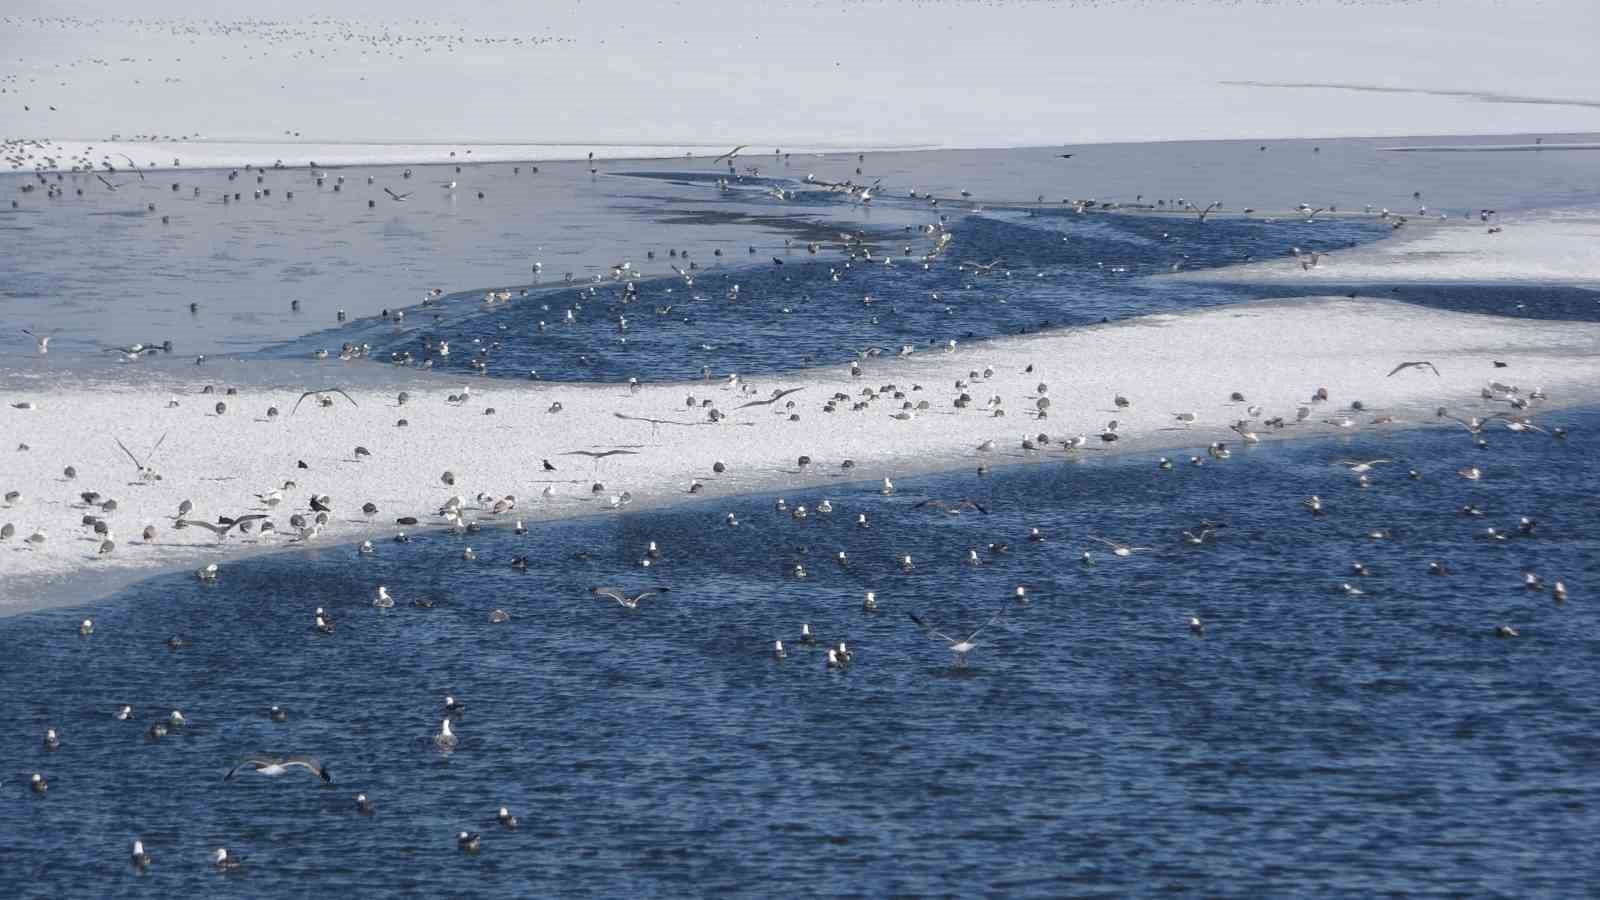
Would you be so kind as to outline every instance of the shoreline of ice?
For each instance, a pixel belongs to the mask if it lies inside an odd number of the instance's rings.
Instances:
[[[397,516],[417,516],[423,527],[443,523],[434,513],[453,494],[487,522],[563,518],[600,512],[626,490],[636,510],[684,500],[791,490],[810,501],[850,483],[987,464],[1069,459],[1058,440],[1088,433],[1092,447],[1108,418],[1120,420],[1118,452],[1149,452],[1239,439],[1226,428],[1252,403],[1289,420],[1318,386],[1332,393],[1303,426],[1276,432],[1257,426],[1263,438],[1373,432],[1437,422],[1432,410],[1442,404],[1464,415],[1508,408],[1477,399],[1491,378],[1547,390],[1554,408],[1600,400],[1600,324],[1524,320],[1432,310],[1384,300],[1323,299],[1260,302],[1163,315],[863,362],[860,378],[837,366],[761,377],[745,393],[719,380],[641,386],[473,380],[467,403],[447,402],[461,382],[439,375],[329,360],[53,371],[44,366],[0,375],[5,432],[31,448],[0,450],[0,485],[24,494],[0,512],[18,531],[0,550],[7,595],[0,614],[96,601],[144,577],[215,561],[223,566],[244,554],[291,546],[287,517],[313,493],[331,495],[334,512],[327,530],[305,546],[345,546],[392,537]],[[294,480],[272,515],[282,531],[262,545],[231,538],[222,547],[201,528],[171,529],[179,500],[193,500],[195,519],[266,511],[257,497]],[[119,501],[108,520],[118,547],[102,559],[78,494],[88,489]],[[144,455],[163,433],[171,435],[152,463],[165,477],[143,484],[113,439]],[[294,405],[301,391],[341,385],[360,406],[331,393],[335,406]],[[517,509],[497,517],[474,509],[477,494],[518,497]],[[1436,363],[1440,377],[1412,371],[1385,377],[1395,362],[1421,358]],[[905,399],[884,393],[864,411],[851,412],[863,389],[892,385]],[[687,409],[686,394],[711,400],[728,418],[708,425],[704,408]],[[594,465],[571,450],[634,449]],[[972,406],[954,409],[956,379],[971,380]],[[794,386],[803,389],[770,406],[739,407]],[[1054,439],[1039,452],[1021,450],[1021,440],[1043,432]],[[1048,419],[1034,418],[1040,382],[1049,385]],[[904,421],[892,416],[924,399],[930,406]],[[983,408],[996,395],[1008,414],[998,419]],[[1133,406],[1118,411],[1110,402],[1117,393],[1131,397]],[[1195,425],[1178,427],[1177,411],[1196,412]],[[1323,423],[1347,414],[1357,421],[1351,429]],[[24,540],[41,527],[49,538],[36,548]],[[1367,425],[1379,413],[1397,416],[1393,425]],[[147,524],[159,532],[149,545],[138,537]],[[848,396],[829,413],[822,406],[836,393]],[[358,509],[369,500],[381,511],[367,518]],[[802,453],[815,461],[803,474],[796,467]],[[453,487],[439,481],[447,468],[457,476]],[[556,473],[541,472],[541,458],[557,464]],[[1182,377],[1153,377],[1157,366]],[[397,408],[399,388],[413,397]]]

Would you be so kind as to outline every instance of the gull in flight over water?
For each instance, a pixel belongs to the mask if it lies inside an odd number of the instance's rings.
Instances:
[[[908,612],[908,617],[930,635],[947,642],[951,651],[955,654],[955,667],[965,669],[967,656],[977,645],[974,640],[981,632],[1001,619],[1004,613],[1004,608],[964,638],[958,639],[932,628],[927,622],[912,612]]]
[[[403,194],[398,194],[385,186],[384,190],[387,195],[396,202],[403,202],[410,198],[413,192],[407,192]]]
[[[649,597],[657,595],[661,590],[650,590],[631,595],[619,588],[599,586],[591,588],[590,592],[593,597],[614,600],[626,609],[636,609],[641,601]]]
[[[1153,550],[1149,547],[1134,546],[1117,542],[1101,537],[1090,535],[1090,539],[1106,545],[1111,548],[1114,556],[1121,557],[1129,557],[1135,552]]]
[[[1392,459],[1380,458],[1365,461],[1348,459],[1335,461],[1332,465],[1342,465],[1350,469],[1353,474],[1364,474],[1371,471],[1375,465],[1392,463]]]
[[[253,771],[264,776],[279,776],[285,774],[292,768],[303,768],[316,775],[325,783],[331,783],[331,777],[326,767],[314,757],[302,755],[294,755],[286,757],[257,757],[248,759],[231,768],[223,780],[229,780],[242,770]]]

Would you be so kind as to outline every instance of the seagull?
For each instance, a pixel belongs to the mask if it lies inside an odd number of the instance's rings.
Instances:
[[[52,335],[39,335],[28,329],[20,329],[23,333],[35,338],[39,354],[48,354],[48,346],[51,339]]]
[[[803,387],[795,388],[780,390],[774,390],[773,394],[769,399],[753,401],[742,404],[736,408],[741,409],[749,407],[771,405],[783,397],[804,389]]]
[[[328,388],[321,390],[314,390],[305,392],[300,396],[291,412],[291,416],[296,412],[300,404],[308,397],[313,396],[318,396],[320,401],[322,399],[321,395],[328,393],[337,393],[349,400],[354,407],[359,405],[349,395],[339,388]],[[332,405],[329,403],[324,403],[324,405]]]
[[[1130,557],[1134,552],[1151,550],[1154,548],[1128,545],[1112,541],[1101,537],[1090,535],[1090,539],[1106,545],[1112,548],[1113,555],[1120,557]]]
[[[441,729],[433,738],[433,742],[438,749],[447,753],[455,749],[458,743],[457,737],[452,731],[449,717],[441,720]]]
[[[730,151],[714,159],[712,164],[714,165],[724,160],[728,160],[731,163],[743,149],[749,145],[738,145]]]
[[[398,194],[386,187],[382,190],[393,200],[397,202],[403,202],[412,196],[412,192],[407,192],[403,194]]]
[[[145,871],[151,863],[151,859],[144,849],[144,846],[141,839],[134,839],[130,857],[132,864],[136,871],[141,872]]]
[[[148,482],[160,480],[160,476],[153,467],[139,460],[118,438],[113,438],[118,446],[134,463],[141,481]],[[163,434],[146,458],[150,460],[163,444],[167,433]]]
[[[1004,613],[1003,609],[988,620],[963,639],[957,639],[932,628],[927,622],[912,612],[908,612],[908,616],[920,627],[932,636],[946,641],[955,655],[955,667],[960,668],[966,667],[966,656],[977,646],[974,641],[979,633],[1001,619]]]
[[[240,860],[235,857],[231,857],[226,849],[218,847],[214,852],[212,856],[213,864],[218,871],[225,872],[231,871],[240,868],[241,864]]]
[[[1431,370],[1438,377],[1440,373],[1434,364],[1428,361],[1409,361],[1401,363],[1391,370],[1386,377],[1390,377],[1407,368],[1416,368],[1420,371],[1424,367]]]
[[[1374,466],[1381,464],[1392,463],[1392,459],[1381,458],[1366,461],[1352,460],[1339,460],[1333,463],[1333,465],[1343,465],[1350,469],[1351,472],[1357,474],[1364,474],[1371,471]]]
[[[626,609],[636,609],[642,600],[658,594],[660,590],[653,590],[631,595],[619,588],[605,587],[594,587],[590,589],[591,595],[597,598],[613,599]]]
[[[175,527],[179,528],[193,526],[204,528],[212,532],[219,542],[224,541],[230,531],[251,521],[269,518],[264,514],[247,514],[236,518],[220,517],[217,524],[197,520],[175,519]]]
[[[984,264],[973,261],[966,261],[960,264],[960,269],[970,268],[975,274],[986,275],[992,274],[994,268],[1003,264],[1004,259],[996,259],[988,264]]]
[[[241,770],[249,770],[265,776],[279,776],[285,774],[291,768],[303,768],[316,775],[325,783],[331,783],[331,777],[326,767],[319,761],[313,757],[302,755],[293,755],[286,757],[259,757],[247,759],[230,769],[224,780],[229,780]]]

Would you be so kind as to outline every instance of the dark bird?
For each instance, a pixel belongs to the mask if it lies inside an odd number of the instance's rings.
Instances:
[[[178,518],[175,522],[175,527],[181,528],[191,526],[202,527],[212,532],[219,541],[225,540],[230,531],[248,522],[269,518],[264,514],[248,514],[236,518],[220,517],[216,524],[208,522]]]
[[[1410,361],[1403,362],[1390,371],[1386,377],[1390,377],[1407,368],[1416,368],[1420,370],[1424,367],[1431,369],[1437,378],[1440,374],[1436,367],[1430,361]]]
[[[803,387],[791,388],[793,389],[774,390],[773,394],[770,398],[765,400],[751,401],[740,405],[737,409],[759,406],[770,405],[787,395],[797,392],[804,389]]]
[[[584,450],[564,452],[560,455],[582,455],[596,460],[616,455],[637,455],[637,451],[621,449],[614,449],[605,451],[588,451]]]

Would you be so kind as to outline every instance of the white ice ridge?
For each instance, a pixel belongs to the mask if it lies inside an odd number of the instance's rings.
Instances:
[[[939,470],[1070,459],[1059,440],[1087,433],[1090,446],[1143,452],[1239,439],[1227,427],[1261,405],[1260,418],[1295,415],[1319,387],[1330,393],[1305,423],[1278,431],[1255,425],[1262,438],[1365,432],[1438,422],[1433,409],[1444,404],[1460,415],[1511,411],[1479,397],[1491,379],[1549,393],[1548,409],[1600,400],[1600,324],[1522,320],[1431,310],[1383,300],[1323,298],[1238,305],[887,358],[868,358],[854,377],[846,364],[751,380],[744,390],[726,379],[645,385],[536,383],[473,379],[465,402],[449,402],[462,383],[440,375],[394,372],[399,382],[358,388],[383,368],[368,363],[256,362],[232,370],[258,379],[230,396],[212,368],[122,370],[105,384],[81,372],[15,371],[0,379],[0,490],[21,492],[0,509],[16,533],[0,545],[0,608],[10,611],[94,600],[143,575],[292,546],[351,549],[360,539],[387,540],[403,515],[437,527],[449,497],[462,497],[466,517],[497,523],[599,513],[614,515],[686,499],[696,478],[709,499],[780,489],[797,501],[847,500],[862,481]],[[220,543],[203,527],[172,528],[182,500],[192,500],[194,521],[265,512],[278,526],[274,538],[232,535]],[[331,497],[331,521],[315,540],[291,544],[290,511],[306,512],[312,494]],[[328,407],[310,399],[291,412],[302,390],[344,384],[358,406],[333,393]],[[101,540],[80,522],[86,513],[105,519],[117,547],[100,556]],[[163,478],[146,482],[115,442],[118,438]],[[85,507],[79,493],[92,490],[118,503],[114,513]],[[478,495],[516,497],[516,509],[495,516]],[[863,411],[851,411],[865,389],[904,392],[904,401],[885,393]],[[1043,432],[1053,439],[1041,452],[1025,451],[1021,441]],[[1430,360],[1440,374],[1412,368],[1387,376],[1397,363]],[[708,407],[686,405],[690,396],[710,401],[726,418],[707,423]],[[792,387],[802,389],[770,405],[740,406]],[[1121,422],[1114,446],[1097,439],[1109,419]],[[1047,385],[1048,419],[1036,418],[1040,383]],[[568,452],[634,450],[598,461]],[[270,508],[257,497],[282,489],[282,503]],[[956,409],[958,378],[974,403]],[[616,512],[605,511],[626,490],[633,501]],[[822,409],[835,393],[848,395],[832,413]],[[929,404],[901,419],[903,402]],[[1326,423],[1348,414],[1350,427]]]
[[[71,170],[74,160],[87,159],[97,167],[102,159],[125,171],[127,158],[146,171],[177,172],[208,169],[241,169],[246,166],[300,168],[315,166],[326,169],[354,166],[397,165],[461,165],[491,163],[525,163],[654,159],[682,161],[690,157],[705,164],[732,148],[724,145],[690,144],[477,143],[467,142],[414,143],[303,141],[124,141],[60,140],[35,149],[36,156],[50,156],[61,171]],[[836,152],[841,148],[809,145],[784,148],[791,153],[803,154]],[[916,149],[909,147],[861,147],[861,151]],[[773,148],[764,148],[765,155],[757,154],[764,162]]]
[[[1312,266],[1290,254],[1275,260],[1161,276],[1181,280],[1238,283],[1299,283],[1325,285],[1365,283],[1448,283],[1475,284],[1520,283],[1600,286],[1600,211],[1590,210],[1551,210],[1492,217],[1489,222],[1419,223],[1404,225],[1393,238],[1321,255]]]

